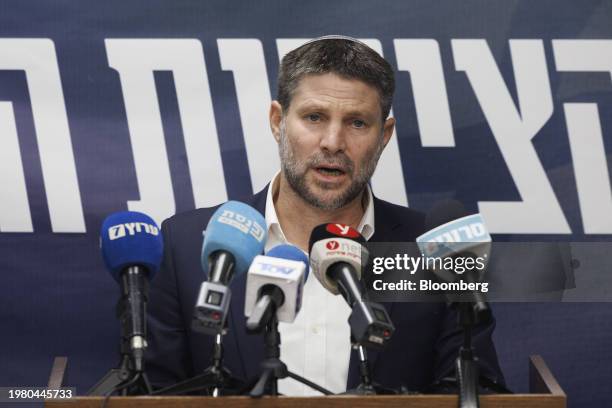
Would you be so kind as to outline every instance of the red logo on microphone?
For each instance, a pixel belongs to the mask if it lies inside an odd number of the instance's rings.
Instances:
[[[336,241],[328,241],[326,244],[326,248],[329,250],[335,250],[339,248],[340,246],[340,244]]]
[[[347,225],[341,224],[327,224],[326,229],[328,232],[338,236],[342,236],[350,238],[358,238],[360,235],[355,229]]]

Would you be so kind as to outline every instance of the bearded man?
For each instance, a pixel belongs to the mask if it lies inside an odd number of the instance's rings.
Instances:
[[[424,230],[424,215],[416,211],[389,203],[374,197],[368,184],[381,154],[393,134],[395,119],[389,117],[395,85],[393,71],[387,61],[363,43],[346,37],[330,36],[314,40],[286,54],[279,69],[277,100],[271,103],[269,118],[272,133],[279,146],[281,169],[265,189],[244,201],[265,215],[268,231],[265,251],[279,244],[290,243],[307,252],[311,229],[323,223],[342,223],[357,229],[367,240],[375,242],[413,242]],[[154,385],[169,385],[201,373],[210,364],[213,339],[190,330],[193,310],[203,277],[200,265],[201,235],[217,206],[175,215],[162,224],[165,246],[164,265],[151,285],[149,305],[149,348],[147,352],[147,370]],[[384,351],[369,354],[374,381],[386,386],[421,391],[454,372],[454,362],[462,341],[455,311],[443,303],[391,303],[384,304],[397,330]],[[358,386],[359,372],[357,354],[351,351],[350,330],[347,320],[350,310],[342,297],[331,294],[314,278],[305,283],[302,309],[294,323],[279,325],[282,338],[281,357],[290,370],[336,393]],[[229,333],[224,337],[225,365],[237,376],[248,379],[259,375],[264,346],[261,336],[247,335],[243,316],[246,273],[233,279]],[[503,382],[491,336],[495,322],[491,320],[474,328],[473,344],[480,359],[481,372],[493,381]],[[279,392],[285,395],[314,395],[319,393],[291,379],[279,381]]]

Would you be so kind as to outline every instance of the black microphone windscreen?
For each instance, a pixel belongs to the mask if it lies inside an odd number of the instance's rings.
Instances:
[[[315,243],[321,240],[331,238],[346,238],[357,242],[361,244],[365,244],[365,238],[355,229],[347,225],[342,224],[326,223],[327,224],[322,224],[314,228],[311,233],[309,241],[309,254],[312,250],[312,248]]]

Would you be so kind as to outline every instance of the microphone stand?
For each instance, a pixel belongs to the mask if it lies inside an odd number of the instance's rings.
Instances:
[[[326,395],[332,395],[332,393],[324,388],[288,370],[286,364],[280,360],[280,334],[278,330],[278,320],[276,314],[276,308],[272,306],[272,312],[266,325],[264,331],[265,357],[261,364],[262,371],[261,375],[249,394],[252,398],[259,398],[265,395],[278,396],[278,380],[289,377],[305,385]]]
[[[464,341],[456,361],[456,375],[459,391],[459,408],[479,408],[479,372],[477,359],[474,355],[474,351],[472,345],[472,333],[473,325],[477,322],[478,316],[475,306],[472,302],[461,302],[458,304],[459,312],[459,323],[462,327],[464,332]]]
[[[203,373],[194,377],[156,391],[152,395],[176,395],[200,392],[203,391],[205,395],[216,397],[224,395],[240,395],[239,391],[244,387],[244,383],[232,376],[231,372],[223,366],[223,346],[222,341],[224,333],[219,331],[215,336],[212,361],[212,365],[205,369]]]
[[[361,379],[361,383],[358,389],[360,388],[364,390],[363,394],[376,394],[371,379],[371,375],[369,363],[366,350],[362,345],[358,345],[359,363],[360,375]]]
[[[360,384],[355,389],[349,390],[344,394],[357,395],[376,395],[377,393],[374,385],[371,378],[371,372],[367,355],[367,351],[363,345],[356,343],[352,341],[353,345],[353,349],[356,349],[358,353],[359,363]]]
[[[383,387],[372,381],[371,371],[367,354],[367,349],[362,345],[353,341],[352,335],[351,337],[352,343],[352,347],[357,350],[358,354],[359,362],[360,384],[355,388],[351,390],[347,390],[343,395],[371,395],[398,394],[394,390]]]
[[[142,366],[142,356],[133,356],[131,352],[130,343],[126,335],[126,327],[122,323],[121,328],[121,344],[120,348],[121,362],[118,368],[114,368],[110,370],[93,386],[88,390],[87,395],[102,396],[110,396],[117,390],[121,390],[121,395],[150,395],[152,392],[152,388]],[[121,317],[128,306],[124,299],[120,299],[117,304],[117,316]],[[141,364],[134,364],[133,360],[135,357],[139,360]],[[122,385],[127,385],[130,381],[135,382],[123,388]]]

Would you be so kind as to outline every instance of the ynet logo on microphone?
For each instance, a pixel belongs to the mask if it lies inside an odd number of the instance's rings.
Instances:
[[[109,227],[108,231],[109,239],[114,240],[122,238],[128,236],[133,236],[138,233],[146,233],[155,236],[159,235],[159,230],[157,226],[141,222],[134,222],[132,223],[128,223],[120,224]]]
[[[328,241],[326,244],[326,248],[330,250],[335,250],[339,248],[340,244],[336,241]]]
[[[324,245],[327,251],[327,255],[338,255],[347,256],[351,258],[357,259],[361,259],[362,252],[363,246],[357,242],[350,239],[340,238],[336,239],[328,239],[320,243]]]

